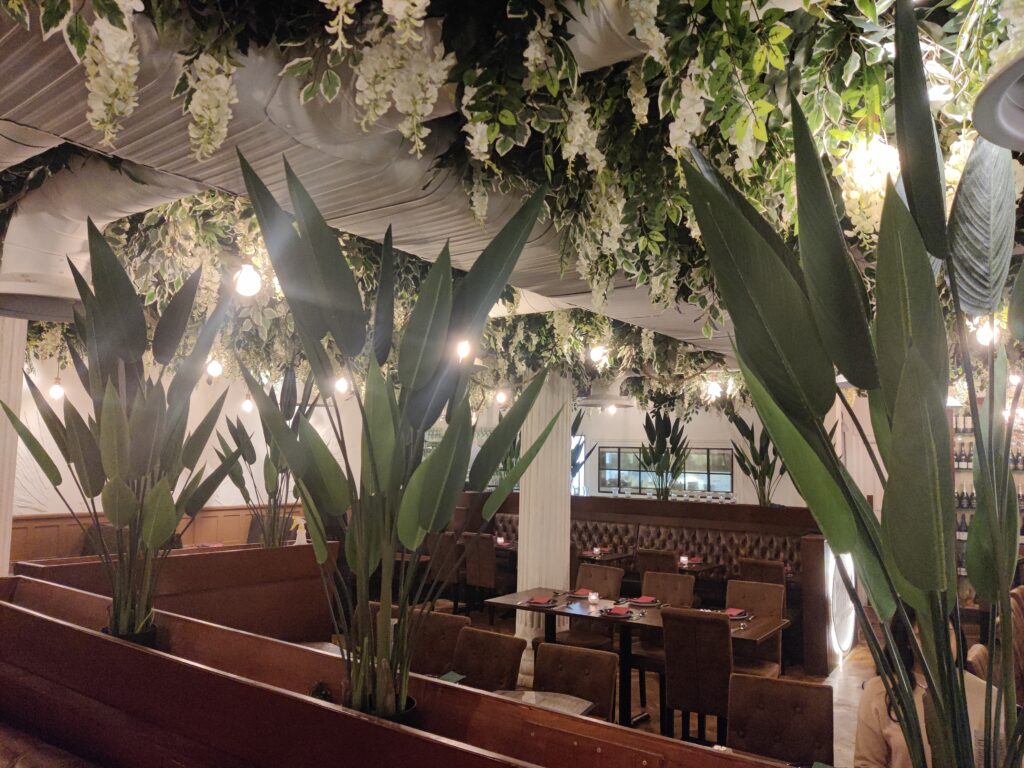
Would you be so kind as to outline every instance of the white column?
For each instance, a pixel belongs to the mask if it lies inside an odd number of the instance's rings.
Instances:
[[[20,414],[23,386],[22,373],[25,361],[27,320],[0,317],[0,399],[16,414]],[[6,416],[0,410],[0,575],[5,575],[9,572],[15,491],[15,478],[18,448],[18,437]]]
[[[561,407],[561,413],[548,439],[522,478],[520,485],[518,544],[518,590],[536,587],[568,588],[570,583],[570,448],[573,392],[571,382],[559,376],[549,376],[522,428],[522,447],[524,452],[537,438]],[[519,611],[517,615],[517,635],[529,639],[542,633],[543,625],[539,614]]]

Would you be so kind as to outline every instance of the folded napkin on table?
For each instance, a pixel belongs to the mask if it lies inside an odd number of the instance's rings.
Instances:
[[[650,596],[641,596],[633,599],[631,601],[635,603],[653,603],[657,602],[657,598]]]
[[[577,588],[573,594],[577,596],[589,596],[591,590],[587,588]]]
[[[726,608],[724,612],[726,615],[732,617],[741,615],[746,613],[746,610],[741,608]]]
[[[532,604],[547,604],[551,602],[552,598],[550,597],[536,597],[530,598],[528,602]]]
[[[628,615],[631,609],[627,606],[614,606],[607,611],[611,615]]]

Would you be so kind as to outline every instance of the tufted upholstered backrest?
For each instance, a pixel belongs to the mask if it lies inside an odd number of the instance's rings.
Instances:
[[[506,513],[498,512],[493,519],[493,526],[492,531],[494,535],[503,537],[507,540],[518,541],[519,518],[518,514]]]
[[[583,551],[591,550],[595,547],[605,547],[614,552],[632,552],[636,549],[637,525],[628,523],[597,520],[573,520],[571,524],[571,541]]]
[[[705,562],[725,564],[728,577],[739,575],[741,558],[752,558],[782,561],[792,565],[796,572],[800,572],[800,536],[765,532],[640,524],[638,528],[637,548],[646,549],[673,550],[689,556],[700,555]]]
[[[663,633],[666,662],[666,702],[671,709],[727,717],[729,685],[733,664],[730,621],[723,613],[671,607],[662,609]]]
[[[800,681],[733,674],[730,683],[727,747],[796,764],[810,764],[818,762],[828,765],[833,764],[833,692],[831,686]]]
[[[489,691],[515,689],[523,653],[526,647],[526,641],[515,636],[482,630],[466,626],[460,630],[454,653],[453,670],[465,676],[462,684]]]
[[[534,690],[568,694],[594,703],[593,716],[611,720],[614,709],[613,705],[619,656],[610,652],[561,644],[541,643],[537,650],[534,677]]]

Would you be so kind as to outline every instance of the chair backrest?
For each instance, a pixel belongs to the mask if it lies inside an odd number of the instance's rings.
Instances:
[[[526,647],[526,641],[514,636],[481,630],[470,627],[464,627],[459,634],[455,649],[453,670],[466,677],[462,682],[468,686],[490,691],[515,689],[523,652]]]
[[[983,644],[978,643],[969,648],[965,661],[965,669],[972,674],[984,680],[988,677],[989,657],[988,647]]]
[[[464,534],[466,577],[466,586],[490,589],[496,588],[497,582],[497,558],[494,538],[491,534],[483,533]]]
[[[785,565],[782,561],[740,557],[739,562],[739,579],[743,581],[777,584],[785,586],[786,582],[785,571]]]
[[[605,566],[588,563],[581,563],[577,572],[576,588],[586,588],[592,591],[597,591],[602,598],[615,600],[620,597],[622,580],[624,573],[623,569],[609,566]]]
[[[464,546],[456,541],[455,533],[450,532],[439,534],[428,534],[428,544],[427,548],[430,555],[429,568],[429,574],[434,583],[455,583],[458,579],[458,572],[462,566],[465,553]]]
[[[576,589],[576,581],[580,564],[580,557],[581,551],[579,546],[574,543],[570,545],[570,577],[571,575],[570,585],[572,589]]]
[[[661,572],[674,574],[678,572],[678,553],[672,550],[637,549],[635,557],[635,571],[643,577],[647,572]]]
[[[833,689],[828,685],[799,681],[733,674],[730,682],[727,746],[734,749],[797,764],[823,763],[833,765]]]
[[[682,608],[687,608],[693,605],[695,577],[689,574],[667,573],[648,571],[643,576],[641,591],[643,595],[654,597],[667,606]]]
[[[412,648],[410,670],[416,673],[430,675],[442,675],[452,670],[456,646],[461,630],[472,622],[468,616],[450,614],[431,611],[416,611],[412,618],[411,636],[410,640]]]
[[[595,707],[591,715],[612,721],[618,662],[618,656],[610,652],[561,644],[543,643],[538,646],[534,670],[534,690],[568,694],[594,703]]]
[[[681,608],[663,608],[662,613],[666,666],[666,700],[669,707],[676,710],[726,717],[728,713],[729,682],[733,663],[730,624],[726,614]]]
[[[785,585],[730,579],[727,583],[726,592],[726,606],[746,609],[752,615],[758,617],[769,616],[780,619],[785,617]],[[752,657],[762,660],[774,662],[781,665],[781,652],[782,646],[781,633],[777,633],[773,639],[761,643],[751,653]]]

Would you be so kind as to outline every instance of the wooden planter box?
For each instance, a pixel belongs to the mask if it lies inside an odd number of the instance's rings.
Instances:
[[[748,768],[782,764],[741,754],[717,751],[594,720],[541,710],[479,691],[415,675],[409,689],[418,702],[416,729],[397,725],[304,696],[324,682],[340,701],[344,693],[344,667],[335,655],[158,610],[158,652],[137,647],[84,628],[104,622],[109,601],[104,597],[30,579],[14,577],[0,580],[0,717],[66,748],[110,765],[315,765],[388,766],[410,764],[429,766],[527,765],[561,768],[574,762],[597,768]]]

